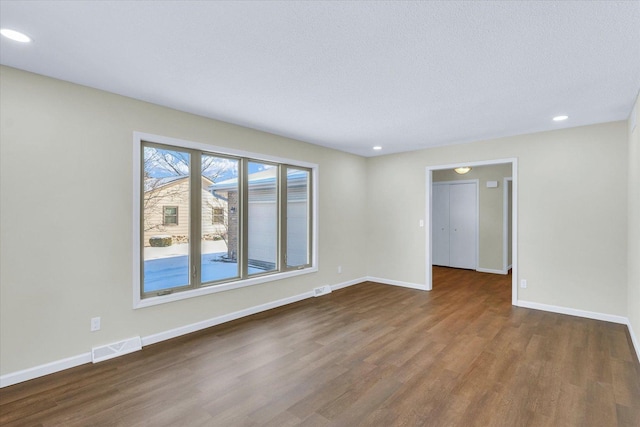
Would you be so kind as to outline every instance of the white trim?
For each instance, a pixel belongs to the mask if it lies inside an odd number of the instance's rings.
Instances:
[[[432,259],[431,242],[432,220],[431,214],[432,194],[432,187],[433,181],[432,172],[436,170],[451,169],[462,166],[468,166],[472,167],[502,164],[509,163],[512,167],[512,266],[513,270],[512,279],[512,305],[518,305],[518,254],[517,250],[518,230],[518,158],[506,158],[491,160],[426,166],[426,191],[425,222],[425,259],[426,263],[425,286],[427,290],[431,290],[433,286],[432,279]]]
[[[179,292],[167,295],[142,299],[141,298],[133,308],[142,308],[190,298],[216,293],[239,288],[255,285],[302,275],[313,273],[318,271],[318,267],[314,267],[301,270],[295,270],[267,275],[223,284],[209,286],[191,290]]]
[[[318,199],[319,165],[312,163],[212,145],[197,142],[134,131],[133,136],[133,236],[133,271],[132,276],[133,308],[137,309],[239,288],[317,272],[319,268],[318,249]],[[242,157],[248,157],[252,159],[303,167],[311,169],[312,179],[312,231],[312,254],[311,267],[300,270],[293,270],[259,276],[216,285],[202,287],[155,297],[141,298],[140,291],[141,286],[140,279],[141,264],[140,253],[141,242],[140,237],[140,204],[141,190],[140,179],[141,149],[143,141],[211,152],[217,152],[221,154]]]
[[[0,388],[5,387],[61,371],[92,362],[91,352],[81,354],[56,361],[18,371],[0,376]]]
[[[517,305],[518,297],[518,243],[518,197],[519,199],[518,190],[519,185],[518,170],[518,159],[514,158],[512,161],[512,222],[511,220],[512,234],[512,305]]]
[[[361,283],[365,282],[369,279],[366,277],[361,277],[363,278],[359,278],[340,283],[333,285],[330,286],[333,291],[347,287]]]
[[[105,345],[98,346],[92,348],[92,362],[97,363],[134,352],[142,350],[141,338],[138,335],[121,341]]]
[[[508,247],[509,222],[508,219],[509,202],[508,191],[508,182],[512,182],[512,191],[513,189],[513,177],[504,177],[503,180],[503,247],[503,268],[506,274],[511,267],[511,265],[507,265],[509,252]],[[512,204],[513,206],[513,199]]]
[[[519,300],[517,305],[520,307],[525,308],[538,310],[579,317],[609,322],[626,325],[638,360],[640,360],[640,344],[637,339],[630,321],[628,318],[621,316],[576,309],[539,303],[521,300]]]
[[[313,297],[313,291],[309,291],[304,293],[241,310],[202,321],[165,331],[155,334],[142,337],[142,345],[146,346],[194,332],[258,313]]]
[[[147,336],[141,339],[143,347],[149,345],[214,326],[274,308],[296,302],[313,297],[313,290],[301,294],[256,306],[163,332]],[[91,351],[75,356],[0,376],[0,388],[9,386],[92,362]],[[521,307],[577,316],[623,324],[627,325],[636,352],[640,360],[640,347],[629,320],[623,317],[543,304],[519,300],[517,305]],[[340,289],[367,281],[421,290],[429,290],[425,285],[367,276],[336,284],[331,286],[332,290]]]
[[[140,338],[143,347],[207,328],[254,314],[313,297],[313,290],[304,293],[241,310],[224,315],[147,336]],[[68,358],[0,376],[0,388],[5,387],[92,362],[92,353],[88,352]],[[336,284],[331,286],[333,291],[367,281],[367,277],[363,277]]]
[[[485,268],[476,268],[477,273],[478,272],[495,274],[506,275],[508,272],[508,270],[489,269]]]
[[[394,280],[375,277],[367,276],[365,281],[369,281],[389,285],[397,286],[414,289],[428,291],[429,289],[423,284],[419,284],[401,281]]]
[[[518,300],[518,306],[520,307],[562,314],[591,319],[615,323],[628,325],[628,320],[626,317],[577,309],[566,307],[557,306],[521,300]]]
[[[298,166],[312,169],[317,167],[317,164],[288,158],[263,154],[203,143],[176,138],[135,131],[133,132],[134,142],[146,141],[161,144],[179,146],[192,149],[210,152],[218,152],[222,154],[239,157],[248,157],[255,160],[279,163],[285,163],[294,166]]]
[[[638,361],[640,361],[640,343],[636,337],[635,333],[632,327],[631,322],[628,318],[627,323],[628,331],[632,341],[636,354]]]

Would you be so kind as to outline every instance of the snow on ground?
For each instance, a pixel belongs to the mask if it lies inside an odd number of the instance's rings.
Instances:
[[[184,243],[161,248],[146,247],[144,251],[145,256],[144,267],[144,292],[149,292],[189,285],[188,244]],[[228,262],[222,261],[222,257],[228,253],[224,241],[203,241],[202,268],[201,275],[203,283],[238,277],[238,264],[234,262]],[[249,267],[249,274],[261,272],[260,269]]]

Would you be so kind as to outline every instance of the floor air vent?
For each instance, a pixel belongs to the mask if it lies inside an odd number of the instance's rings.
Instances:
[[[141,350],[141,340],[139,336],[103,346],[95,347],[92,348],[92,359],[93,363],[99,362],[130,353]]]
[[[331,288],[329,285],[325,285],[320,287],[314,288],[314,297],[316,297],[327,294],[332,292]]]

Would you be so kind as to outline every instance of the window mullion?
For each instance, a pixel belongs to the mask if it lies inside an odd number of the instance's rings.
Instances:
[[[249,195],[248,170],[248,159],[243,158],[241,162],[241,167],[239,172],[240,184],[239,189],[240,193],[239,202],[239,229],[240,239],[238,260],[240,263],[240,269],[241,279],[246,279],[248,276],[248,202]]]
[[[192,287],[197,288],[201,286],[202,269],[201,260],[201,245],[202,203],[202,189],[201,152],[191,150],[190,153],[190,187],[191,191],[190,198],[190,212],[189,219],[190,223],[189,242],[189,246],[191,255],[190,264],[190,278]]]
[[[279,252],[280,270],[283,271],[288,270],[287,259],[287,194],[286,190],[287,186],[287,174],[288,168],[284,165],[280,165],[279,168],[278,191],[279,199]]]

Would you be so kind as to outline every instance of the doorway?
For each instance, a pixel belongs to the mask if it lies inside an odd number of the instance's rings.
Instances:
[[[508,231],[500,241],[504,240],[507,243],[502,245],[502,249],[498,254],[496,271],[501,271],[510,264],[512,271],[511,279],[512,289],[512,304],[517,305],[518,298],[517,293],[517,207],[518,188],[517,167],[517,159],[513,158],[439,165],[426,167],[426,207],[425,211],[426,255],[426,289],[433,290],[433,275],[434,255],[438,259],[438,255],[434,254],[433,242],[436,237],[433,230],[434,213],[433,209],[435,196],[433,176],[434,172],[439,171],[451,170],[458,167],[476,167],[498,165],[510,165],[511,173],[508,181],[500,179],[499,181],[505,193],[505,202],[509,196],[511,203],[511,216],[505,204],[499,211],[500,223],[504,223],[504,227],[511,230],[510,237]],[[478,186],[496,186],[495,182],[480,182]],[[509,251],[512,257],[509,263]]]

